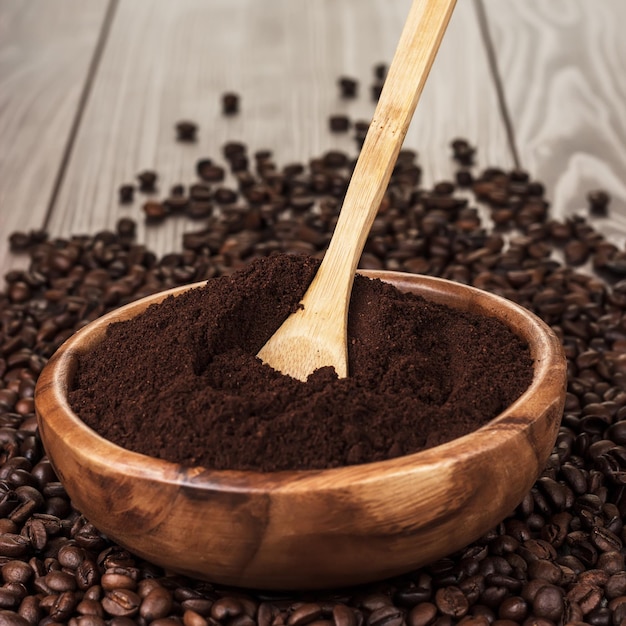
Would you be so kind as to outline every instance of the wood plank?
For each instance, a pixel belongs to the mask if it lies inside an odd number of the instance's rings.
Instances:
[[[85,79],[107,8],[107,0],[92,0],[86,3],[81,0],[0,0],[0,233],[0,267],[6,269],[21,262],[8,252],[8,234],[16,230],[27,230],[43,226],[63,155],[77,111]]]
[[[349,0],[264,0],[178,0],[121,0],[59,198],[50,222],[51,233],[61,235],[112,228],[120,216],[133,216],[139,221],[139,238],[159,253],[180,249],[182,232],[190,228],[184,217],[155,227],[144,226],[139,197],[131,208],[117,205],[117,185],[132,181],[138,172],[151,167],[160,174],[160,194],[165,195],[172,184],[194,182],[194,163],[201,157],[221,158],[221,149],[226,140],[244,140],[252,150],[272,149],[279,165],[316,156],[333,147],[357,154],[353,140],[331,135],[326,126],[329,114],[345,112],[355,119],[370,119],[374,106],[369,94],[374,65],[391,60],[410,0],[354,2]],[[449,140],[463,134],[480,147],[481,162],[511,163],[473,4],[459,2],[405,143],[420,152],[427,182],[451,175]],[[174,141],[174,123],[187,117],[201,124],[197,144],[181,144]],[[356,101],[341,101],[335,81],[344,74],[359,79],[362,93]],[[222,116],[220,97],[228,89],[242,94],[241,114],[228,118]]]
[[[623,244],[626,233],[626,118],[623,111],[626,98],[626,39],[623,35],[623,25],[626,21],[626,3],[622,0],[605,0],[598,2],[583,0],[525,0],[484,0],[504,88],[522,164],[535,176],[546,183],[555,216],[562,217],[574,214],[587,215],[586,196],[590,190],[604,187],[612,196],[609,219],[593,219],[595,227],[617,243]]]

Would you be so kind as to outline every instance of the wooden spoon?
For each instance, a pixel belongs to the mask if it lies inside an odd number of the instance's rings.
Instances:
[[[414,0],[412,4],[371,123],[349,185],[333,236],[323,260],[297,311],[288,318],[256,355],[276,370],[303,381],[318,368],[332,365],[340,378],[348,375],[347,334],[347,319],[353,280],[366,239],[381,202],[419,98],[455,4],[456,0]]]

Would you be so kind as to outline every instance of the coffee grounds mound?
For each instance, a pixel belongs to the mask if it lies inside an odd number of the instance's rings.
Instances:
[[[322,368],[311,375],[306,383],[284,376],[254,356],[298,304],[315,273],[319,262],[307,256],[276,255],[256,261],[233,275],[210,280],[208,285],[165,300],[135,319],[112,325],[92,356],[81,358],[70,400],[73,410],[91,427],[108,440],[131,450],[166,460],[211,468],[268,471],[320,469],[382,460],[413,453],[471,432],[501,412],[522,393],[532,379],[532,362],[526,345],[499,321],[453,310],[400,291],[383,282],[356,276],[348,321],[350,377],[339,380],[332,368]]]

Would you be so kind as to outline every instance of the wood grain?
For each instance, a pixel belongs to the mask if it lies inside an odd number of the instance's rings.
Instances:
[[[613,197],[609,219],[594,219],[593,224],[613,241],[623,245],[626,235],[626,118],[623,111],[626,98],[626,39],[623,34],[623,26],[626,21],[626,3],[621,0],[590,2],[583,0],[526,0],[484,0],[512,124],[522,164],[536,177],[545,182],[555,215],[561,217],[577,213],[587,215],[586,195],[590,190],[605,188]]]
[[[37,0],[0,0],[0,233],[0,268],[15,266],[19,261],[9,254],[7,236],[14,230],[26,230],[43,226],[72,126],[76,117],[82,91],[107,7],[107,0],[95,0],[85,3],[80,0],[58,0],[54,2],[41,2]]]
[[[50,222],[51,233],[58,235],[112,228],[120,216],[134,216],[140,223],[138,238],[159,253],[180,249],[182,232],[198,226],[180,218],[155,227],[145,227],[139,200],[130,208],[117,206],[116,189],[121,182],[131,181],[142,169],[153,168],[161,174],[160,194],[166,194],[171,184],[193,182],[195,161],[203,156],[221,159],[221,148],[227,140],[243,140],[254,150],[265,148],[273,150],[279,165],[316,156],[333,147],[356,152],[352,139],[330,135],[326,123],[330,113],[346,112],[354,119],[370,119],[374,108],[369,95],[373,65],[391,60],[410,2],[404,1],[307,0],[295,3],[288,0],[214,0],[209,3],[199,0],[166,1],[121,0],[62,188]],[[473,5],[459,2],[404,144],[419,150],[427,182],[451,175],[449,140],[463,134],[480,147],[480,162],[511,164]],[[174,142],[174,122],[186,118],[200,122],[199,142],[190,146]],[[356,101],[341,101],[335,81],[342,75],[354,76],[361,81],[361,97]],[[242,95],[241,114],[229,119],[221,114],[220,95],[230,89]]]

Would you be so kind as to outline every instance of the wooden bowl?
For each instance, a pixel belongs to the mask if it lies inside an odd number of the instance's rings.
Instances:
[[[242,471],[215,471],[201,467],[188,468],[126,450],[106,440],[87,427],[71,409],[66,398],[81,354],[87,354],[103,337],[107,324],[135,316],[153,303],[198,285],[186,286],[143,299],[112,312],[77,332],[52,357],[39,378],[35,398],[39,429],[48,457],[76,507],[102,532],[136,554],[167,569],[224,584],[265,589],[328,588],[367,582],[410,571],[464,547],[509,515],[535,482],[553,448],[564,404],[567,366],[559,340],[546,324],[525,309],[498,296],[441,279],[389,272],[362,272],[454,308],[499,318],[528,343],[535,363],[533,382],[520,398],[492,421],[470,434],[422,452],[382,462],[326,470],[265,473]]]

